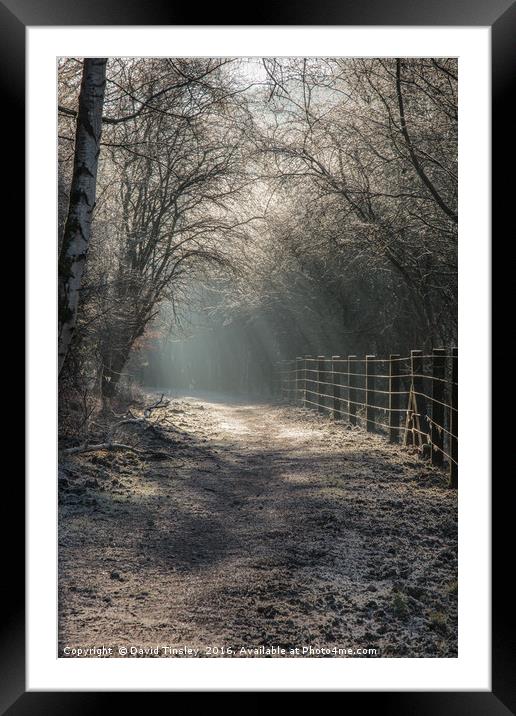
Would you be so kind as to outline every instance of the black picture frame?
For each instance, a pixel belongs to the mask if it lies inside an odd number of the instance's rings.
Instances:
[[[200,25],[197,21],[202,13],[203,25],[233,25],[490,26],[492,35],[492,147],[493,169],[492,210],[496,219],[493,228],[502,242],[502,227],[512,227],[509,217],[514,200],[514,189],[502,170],[507,166],[514,168],[513,115],[509,110],[514,87],[516,34],[516,3],[508,0],[461,3],[442,0],[364,0],[357,2],[290,0],[281,4],[258,4],[252,7],[248,18],[237,16],[230,5],[213,4],[202,9],[186,4],[176,5],[158,0],[49,0],[0,0],[0,83],[3,101],[4,140],[17,149],[16,160],[9,164],[9,181],[4,193],[5,205],[17,219],[9,235],[12,244],[22,246],[25,186],[24,163],[20,148],[24,146],[25,32],[27,26],[130,25]],[[514,632],[510,627],[514,607],[512,590],[505,588],[508,573],[507,548],[512,534],[511,505],[503,485],[493,487],[492,692],[343,692],[343,708],[379,708],[383,713],[410,714],[463,714],[489,716],[516,713]],[[5,600],[0,638],[0,712],[15,716],[30,714],[79,714],[120,708],[120,694],[87,692],[25,692],[25,645],[24,486],[21,474],[11,474],[9,481],[9,509],[15,519],[3,539],[3,574],[8,576],[8,586],[3,586]],[[503,282],[498,280],[492,295],[496,305],[504,305]],[[508,427],[495,431],[499,447],[508,435]],[[142,697],[132,692],[133,708]],[[493,416],[498,414],[498,401],[494,399]],[[55,237],[46,237],[52,251]],[[502,353],[493,352],[494,361]],[[493,310],[493,329],[497,326]],[[510,480],[508,469],[504,476]]]

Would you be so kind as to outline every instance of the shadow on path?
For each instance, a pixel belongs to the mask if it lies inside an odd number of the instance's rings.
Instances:
[[[456,495],[443,487],[443,475],[381,439],[302,412],[272,405],[184,396],[173,400],[170,409],[174,430],[148,440],[171,458],[158,461],[134,459],[125,455],[81,456],[68,469],[75,472],[75,484],[85,490],[79,495],[65,490],[60,511],[60,642],[93,636],[99,628],[118,638],[125,627],[142,640],[181,634],[200,643],[256,640],[346,642],[362,639],[381,646],[384,655],[448,656],[456,651]]]

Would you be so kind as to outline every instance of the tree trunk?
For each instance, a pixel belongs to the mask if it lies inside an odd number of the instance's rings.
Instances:
[[[119,351],[105,360],[102,376],[101,391],[103,401],[110,400],[115,397],[122,372],[129,358],[130,348],[125,351]]]
[[[102,122],[102,114],[105,90],[106,58],[91,58],[84,60],[76,129],[74,163],[68,212],[59,259],[59,299],[58,368],[60,373],[70,346],[76,324],[80,289],[90,241],[91,218],[95,203],[97,171]]]

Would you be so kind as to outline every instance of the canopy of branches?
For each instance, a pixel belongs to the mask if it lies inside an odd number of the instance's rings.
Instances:
[[[122,377],[147,361],[150,348],[178,336],[203,330],[214,336],[209,351],[223,359],[224,349],[252,352],[261,362],[302,353],[377,351],[446,344],[456,340],[457,320],[457,61],[449,58],[373,59],[327,58],[150,59],[116,58],[107,61],[95,209],[75,333],[63,380],[113,396]],[[59,64],[59,223],[61,235],[68,211],[83,61],[66,57]]]

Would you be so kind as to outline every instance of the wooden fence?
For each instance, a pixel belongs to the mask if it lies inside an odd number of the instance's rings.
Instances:
[[[448,467],[451,487],[457,487],[458,449],[458,349],[453,347],[448,353],[445,349],[435,349],[428,355],[419,350],[412,350],[410,356],[403,357],[398,354],[391,354],[388,359],[370,355],[360,358],[355,355],[343,356],[304,356],[275,363],[275,394],[283,400],[332,415],[336,419],[344,419],[353,425],[362,425],[367,431],[387,434],[390,441],[417,448],[422,457],[441,467]]]

